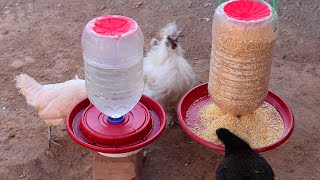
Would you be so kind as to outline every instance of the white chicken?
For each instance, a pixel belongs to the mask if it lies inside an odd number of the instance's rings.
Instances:
[[[167,114],[173,111],[176,107],[181,97],[196,84],[196,77],[191,66],[188,62],[184,57],[184,51],[178,43],[178,38],[181,34],[181,31],[177,29],[176,23],[173,22],[166,25],[160,32],[162,38],[160,41],[153,39],[151,42],[152,47],[144,59],[144,81],[145,83],[144,94],[153,98],[162,105],[162,107],[166,109]],[[167,117],[169,125],[173,123],[172,119],[169,117]],[[158,44],[153,45],[155,41]]]
[[[85,81],[80,79],[76,75],[75,79],[74,79],[61,83],[54,84],[42,85],[37,82],[31,77],[25,74],[22,74],[16,77],[16,84],[17,88],[19,88],[21,93],[26,97],[27,103],[35,108],[38,112],[39,117],[48,125],[48,137],[49,149],[51,143],[62,146],[53,140],[51,136],[51,126],[57,126],[62,125],[65,121],[67,115],[70,110],[74,106],[81,100],[87,97],[85,85]]]

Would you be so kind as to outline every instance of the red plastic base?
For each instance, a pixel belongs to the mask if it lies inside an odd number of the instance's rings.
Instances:
[[[225,5],[224,10],[227,15],[232,18],[239,20],[247,21],[256,20],[262,19],[269,16],[271,12],[267,5],[264,4],[260,2],[258,2],[247,0],[239,0],[241,1],[237,1],[231,2]]]
[[[127,115],[126,119],[122,124],[116,125],[108,124],[105,120],[105,116],[100,114],[98,119],[95,118],[98,113],[91,112],[91,113],[96,114],[86,119],[87,121],[81,120],[86,108],[93,110],[96,108],[90,108],[91,105],[89,100],[85,99],[80,102],[72,109],[67,118],[67,130],[72,139],[79,144],[89,149],[104,153],[111,153],[111,154],[131,152],[144,147],[156,140],[164,131],[166,122],[165,113],[161,106],[154,100],[144,95],[142,95],[140,102],[137,106],[139,113],[146,113],[139,106],[143,106],[143,109],[149,111],[147,114],[143,115],[145,121],[138,122],[132,119],[136,110],[132,110],[133,114]],[[88,132],[84,132],[80,124],[84,123],[90,122],[88,127],[86,124]],[[84,116],[90,115],[90,111],[87,111]],[[125,131],[120,130],[125,127]],[[132,130],[137,128],[137,131]],[[126,129],[128,128],[134,128],[132,129]],[[143,130],[149,130],[149,132]]]
[[[102,113],[95,107],[91,103],[85,110],[82,116],[80,123],[80,129],[83,135],[89,139],[92,143],[96,144],[113,146],[117,147],[122,146],[126,146],[140,142],[144,140],[151,133],[152,127],[152,121],[148,110],[142,103],[138,103],[130,112],[126,114],[122,123],[118,124],[113,124],[109,123],[107,119],[108,117]]]
[[[200,137],[194,133],[189,128],[186,123],[186,117],[188,112],[189,119],[193,119],[193,121],[188,123],[193,124],[201,124],[199,114],[200,109],[211,102],[211,100],[208,94],[208,84],[206,83],[194,88],[185,95],[181,100],[178,106],[177,113],[179,121],[181,126],[188,135],[195,140],[205,146],[215,150],[224,151],[224,146],[218,145],[205,140]],[[273,93],[269,91],[268,95],[265,101],[269,103],[275,107],[279,112],[284,122],[285,128],[282,137],[279,141],[275,142],[272,144],[264,147],[256,148],[255,151],[260,152],[268,151],[277,147],[284,143],[291,135],[293,131],[294,127],[294,118],[291,110],[287,104],[283,100]]]

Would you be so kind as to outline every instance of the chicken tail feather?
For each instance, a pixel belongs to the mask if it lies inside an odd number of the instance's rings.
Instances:
[[[20,75],[15,77],[16,82],[16,86],[25,97],[27,101],[27,103],[33,106],[35,105],[37,95],[36,95],[38,91],[40,91],[42,87],[42,85],[40,84],[34,79],[26,74],[20,74]]]

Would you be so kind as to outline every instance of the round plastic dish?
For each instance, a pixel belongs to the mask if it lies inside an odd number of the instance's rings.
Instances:
[[[210,148],[216,150],[224,152],[224,146],[218,145],[205,140],[194,133],[189,128],[186,123],[186,118],[188,110],[189,111],[188,115],[192,117],[192,124],[200,123],[199,110],[210,102],[210,98],[208,94],[208,84],[206,83],[196,87],[188,92],[180,101],[177,110],[178,119],[182,128],[191,138],[205,146]],[[292,133],[294,128],[294,119],[293,114],[291,110],[287,104],[279,97],[273,93],[269,91],[265,101],[271,104],[277,109],[281,116],[284,122],[284,131],[282,136],[280,140],[273,143],[269,145],[255,149],[255,151],[260,152],[268,151],[273,149],[279,146],[289,139]],[[190,106],[194,104],[194,106]]]
[[[98,152],[114,154],[131,152],[142,148],[153,142],[161,135],[165,128],[166,121],[165,117],[165,113],[161,106],[154,100],[144,95],[142,95],[139,103],[125,116],[125,120],[120,124],[111,124],[107,122],[105,115],[100,112],[92,105],[88,99],[85,99],[80,102],[72,109],[67,118],[67,129],[68,133],[74,141],[84,147]]]

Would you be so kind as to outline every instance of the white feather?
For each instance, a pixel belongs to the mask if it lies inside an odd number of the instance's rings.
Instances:
[[[25,74],[22,74],[16,77],[16,83],[17,88],[19,88],[21,93],[26,97],[27,103],[35,108],[38,112],[39,117],[43,120],[50,126],[55,126],[59,125],[63,123],[69,111],[81,100],[87,97],[85,86],[85,81],[80,79],[76,75],[75,79],[74,79],[61,83],[42,85],[37,82],[31,77]]]
[[[144,75],[145,85],[144,94],[145,94],[153,98],[157,101],[168,111],[175,107],[182,96],[195,85],[196,81],[196,77],[193,71],[191,66],[188,62],[184,57],[184,53],[180,45],[178,43],[176,48],[172,48],[167,45],[168,41],[167,38],[169,37],[173,39],[177,38],[180,33],[177,28],[175,23],[170,23],[163,29],[161,31],[162,38],[159,43],[151,48],[144,59]]]

